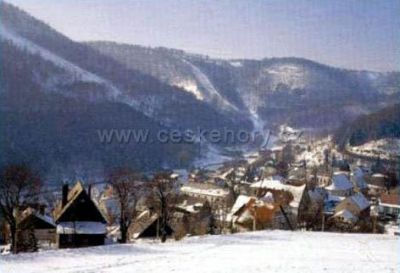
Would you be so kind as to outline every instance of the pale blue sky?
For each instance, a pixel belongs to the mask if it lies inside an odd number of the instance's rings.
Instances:
[[[214,57],[233,58],[254,58],[292,56],[302,57],[341,67],[382,71],[400,70],[400,0],[241,0],[74,0],[8,0],[75,40],[106,40],[152,46],[162,46],[182,49],[192,52],[207,54]]]

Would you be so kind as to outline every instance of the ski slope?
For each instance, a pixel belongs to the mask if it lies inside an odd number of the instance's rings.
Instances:
[[[38,253],[0,256],[0,271],[10,273],[57,272],[63,273],[70,272],[112,272],[125,273],[138,272],[142,273],[149,272],[188,272],[192,273],[203,272],[244,272],[248,273],[259,272],[333,272],[337,273],[342,272],[397,272],[400,267],[399,246],[398,238],[385,235],[342,234],[330,233],[274,231],[262,231],[258,232],[231,235],[196,237],[188,238],[178,242],[170,241],[165,244],[149,241],[126,245],[111,245],[91,248],[44,251]]]

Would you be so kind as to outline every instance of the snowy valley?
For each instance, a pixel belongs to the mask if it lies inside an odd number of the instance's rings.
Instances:
[[[95,12],[97,16],[85,16],[86,23],[73,26],[79,32],[89,29],[92,39],[78,39],[55,23],[37,15],[38,6],[33,10],[20,8],[25,1],[9,0],[11,4],[0,0],[0,273],[32,273],[51,272],[70,273],[191,272],[286,273],[295,272],[326,273],[399,272],[400,198],[400,71],[368,71],[362,67],[340,66],[340,62],[325,63],[324,54],[333,54],[328,46],[312,55],[267,54],[262,56],[226,54],[211,56],[174,48],[174,43],[136,44],[136,31],[146,30],[146,38],[161,38],[165,33],[183,49],[187,46],[179,38],[205,39],[201,42],[211,46],[229,32],[235,39],[228,39],[230,45],[243,46],[234,40],[244,34],[256,37],[257,42],[245,50],[278,43],[286,34],[258,36],[234,26],[244,13],[242,8],[222,19],[211,7],[225,1],[201,1],[201,12],[181,17],[196,6],[183,8],[189,1],[179,1],[171,14],[169,1],[160,0],[146,17],[137,22],[133,12],[152,1],[99,1],[50,1],[55,5],[66,2],[58,15],[77,22],[66,11],[85,2],[88,6],[79,10],[82,14]],[[264,24],[261,18],[267,10],[257,9],[255,28],[276,28],[297,17],[289,12],[286,20],[272,24]],[[171,16],[180,22],[164,33],[165,23],[154,29],[146,25]],[[194,30],[218,16],[217,24],[200,32]],[[102,24],[89,24],[99,19],[109,24],[110,30],[93,31]],[[288,33],[294,29],[296,38],[302,38],[301,25],[287,27]],[[219,34],[220,23],[228,19],[233,21]],[[232,2],[219,12],[225,12],[237,5]],[[278,49],[300,45],[284,42]],[[219,39],[206,41],[208,31]],[[301,43],[301,47],[317,46],[311,38],[311,44]],[[186,35],[178,29],[193,27]],[[201,14],[207,15],[207,20],[195,20]],[[244,16],[246,23],[252,23],[253,17]],[[127,4],[137,5],[134,9],[122,8]],[[250,1],[237,1],[254,8]],[[118,18],[129,17],[121,26]],[[278,14],[290,7],[273,10]],[[381,55],[375,54],[373,60],[380,61]],[[121,36],[119,27],[128,32]],[[269,1],[273,5],[285,1]],[[153,16],[162,10],[160,18]]]

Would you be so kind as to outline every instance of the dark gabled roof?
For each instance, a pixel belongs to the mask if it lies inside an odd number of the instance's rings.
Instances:
[[[53,220],[50,216],[40,214],[40,213],[36,212],[32,212],[28,214],[27,214],[18,224],[20,228],[24,228],[45,229],[54,229],[57,227],[56,226]]]
[[[56,209],[54,214],[55,222],[57,223],[61,221],[64,221],[63,217],[67,214],[71,214],[72,210],[80,204],[77,204],[78,200],[82,199],[87,203],[86,210],[93,210],[92,212],[88,211],[77,211],[73,214],[77,214],[81,215],[85,213],[93,219],[93,221],[97,221],[101,222],[106,223],[106,218],[98,207],[96,203],[91,199],[79,180],[71,189],[68,194],[67,198],[67,202],[63,208],[61,203]],[[77,219],[78,221],[87,220],[91,220],[89,219]]]

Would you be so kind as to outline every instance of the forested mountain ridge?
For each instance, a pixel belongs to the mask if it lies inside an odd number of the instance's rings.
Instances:
[[[74,41],[27,13],[0,0],[0,43],[1,48],[0,89],[0,130],[5,133],[0,135],[0,165],[24,161],[50,173],[52,169],[104,170],[115,166],[128,165],[145,170],[163,168],[188,167],[201,152],[195,144],[130,143],[126,144],[115,143],[108,145],[99,142],[96,130],[129,129],[139,129],[148,130],[154,134],[162,129],[177,129],[182,130],[200,128],[204,130],[258,130],[275,127],[283,123],[299,128],[304,127],[320,130],[325,129],[333,130],[343,123],[400,101],[400,74],[396,72],[381,73],[340,69],[299,58],[273,58],[258,60],[223,60],[166,48],[152,48],[106,42],[93,42],[87,43]]]
[[[360,116],[355,120],[342,126],[335,134],[335,141],[342,145],[349,144],[352,146],[358,146],[372,140],[377,140],[385,138],[400,138],[400,104],[396,104],[374,113]]]
[[[215,59],[205,56],[187,53],[183,51],[163,48],[153,48],[106,42],[91,42],[87,44],[100,52],[129,67],[151,75],[168,84],[181,87],[189,93],[194,94],[198,99],[220,105],[229,104],[250,116],[254,124],[254,119],[270,125],[279,124],[285,122],[295,127],[328,128],[334,128],[362,114],[378,110],[384,106],[400,100],[400,73],[396,72],[383,73],[366,71],[356,71],[336,68],[299,58],[274,58],[259,60],[229,60]]]

